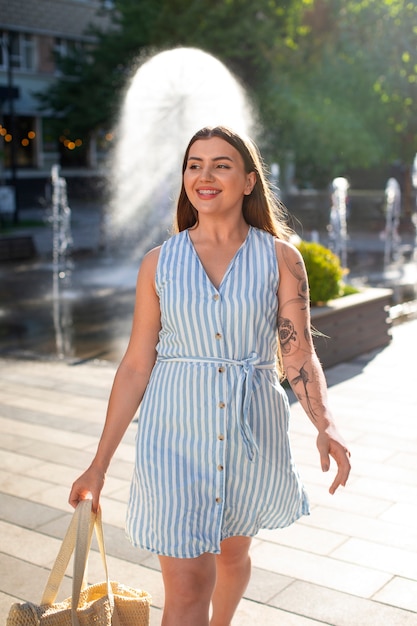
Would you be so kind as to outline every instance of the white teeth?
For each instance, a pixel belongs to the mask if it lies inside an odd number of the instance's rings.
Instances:
[[[217,190],[199,190],[199,193],[205,195],[214,195],[218,193]]]

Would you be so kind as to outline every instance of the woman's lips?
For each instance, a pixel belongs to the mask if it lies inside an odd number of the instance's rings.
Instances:
[[[220,190],[207,188],[197,189],[198,196],[208,198],[218,195],[220,192]]]

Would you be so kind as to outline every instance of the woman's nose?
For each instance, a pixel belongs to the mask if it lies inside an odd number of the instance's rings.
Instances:
[[[212,169],[210,166],[206,166],[201,169],[201,171],[200,176],[201,180],[205,180],[205,181],[209,180],[213,180],[213,178],[214,178]]]

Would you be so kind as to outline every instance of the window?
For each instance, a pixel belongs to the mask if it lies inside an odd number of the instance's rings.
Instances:
[[[57,54],[61,57],[72,55],[82,49],[82,43],[78,41],[60,38],[55,38],[55,42],[54,49]]]
[[[20,70],[35,70],[35,45],[33,37],[30,34],[0,31],[0,68],[7,70],[9,63],[9,55],[12,68]]]
[[[7,41],[5,40],[4,33],[0,31],[0,68],[5,70],[6,68],[7,70]]]
[[[62,38],[55,38],[54,43],[54,54],[57,55],[58,59],[62,59],[66,57],[77,57],[80,53],[81,55],[84,47],[83,43],[79,41],[66,39]],[[61,75],[61,72],[59,68],[59,60],[58,63],[58,67],[55,62],[55,71],[56,75]]]
[[[22,69],[27,69],[31,70],[35,69],[35,50],[34,41],[33,37],[27,34],[22,34],[24,35],[20,35],[20,49],[21,47],[20,56],[20,60]]]

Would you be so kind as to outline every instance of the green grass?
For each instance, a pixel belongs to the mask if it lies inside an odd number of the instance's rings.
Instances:
[[[12,223],[8,220],[5,224],[0,222],[0,234],[12,234],[21,230],[32,228],[47,227],[48,225],[45,221],[37,219],[24,219],[26,220],[21,220],[16,224]]]

